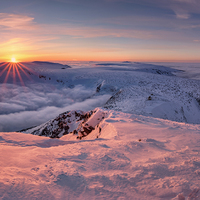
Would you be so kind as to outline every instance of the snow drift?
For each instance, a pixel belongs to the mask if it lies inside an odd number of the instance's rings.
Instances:
[[[9,199],[50,199],[54,200],[75,199],[120,199],[175,200],[185,199],[190,200],[196,200],[200,198],[199,176],[200,172],[200,157],[199,153],[200,133],[200,126],[181,123],[149,117],[127,114],[121,112],[109,111],[104,119],[100,122],[101,134],[98,133],[98,129],[94,130],[80,141],[73,133],[65,135],[59,139],[51,139],[47,137],[39,137],[35,135],[20,133],[0,133],[0,197],[2,200]],[[104,112],[101,108],[99,111]]]

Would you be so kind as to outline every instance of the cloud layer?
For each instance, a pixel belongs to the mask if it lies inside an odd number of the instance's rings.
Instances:
[[[66,111],[71,110],[78,109],[87,111],[88,110],[96,108],[95,107],[101,106],[111,97],[108,95],[104,95],[95,97],[93,96],[95,92],[94,90],[86,88],[82,85],[78,85],[73,88],[55,88],[53,89],[47,85],[34,84],[29,87],[24,88],[16,85],[11,85],[7,84],[6,89],[0,85],[1,94],[0,101],[0,131],[17,131],[21,129],[41,124],[55,117],[59,114]]]

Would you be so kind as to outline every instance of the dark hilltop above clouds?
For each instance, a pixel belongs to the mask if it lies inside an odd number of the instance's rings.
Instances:
[[[32,63],[36,64],[40,64],[43,65],[41,64],[50,65],[57,65],[64,66],[66,68],[72,68],[68,65],[64,65],[59,63],[50,62],[44,61],[33,61]]]

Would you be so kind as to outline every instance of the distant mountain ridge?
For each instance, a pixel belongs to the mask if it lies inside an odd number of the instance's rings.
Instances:
[[[34,61],[31,63],[38,64],[45,64],[58,65],[65,66],[67,68],[72,68],[68,65],[64,65],[59,63],[50,62],[44,61]]]

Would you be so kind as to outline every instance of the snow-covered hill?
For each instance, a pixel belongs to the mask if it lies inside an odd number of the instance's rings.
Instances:
[[[39,137],[35,135],[20,133],[0,133],[0,197],[2,200],[9,199],[21,200],[30,199],[52,199],[50,200],[79,199],[83,200],[90,199],[101,199],[168,200],[196,200],[200,199],[200,149],[199,145],[200,141],[200,125],[193,125],[131,114],[127,114],[120,112],[110,110],[102,120],[99,125],[101,131],[99,134],[99,129],[94,130],[81,140],[77,140],[77,136],[72,133],[65,135],[59,139],[51,139],[47,137]],[[98,109],[97,112],[105,113],[105,110]]]

